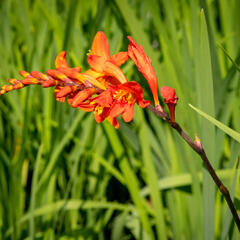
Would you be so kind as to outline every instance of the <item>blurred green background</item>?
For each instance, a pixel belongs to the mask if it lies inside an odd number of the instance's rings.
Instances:
[[[165,122],[146,110],[135,108],[134,120],[129,125],[120,120],[120,129],[116,131],[108,122],[97,124],[93,118],[93,114],[74,109],[67,104],[56,102],[54,98],[53,89],[43,89],[39,86],[31,86],[21,90],[12,92],[0,97],[0,239],[120,239],[240,239],[239,234],[223,198],[202,165],[201,160]],[[97,31],[104,31],[109,40],[111,53],[127,50],[128,41],[126,36],[130,35],[141,45],[152,60],[160,86],[167,85],[175,88],[179,99],[176,111],[176,119],[193,139],[196,133],[201,140],[209,158],[221,179],[231,192],[237,209],[240,210],[240,194],[237,161],[240,149],[239,143],[214,126],[189,107],[190,103],[237,131],[240,131],[240,93],[239,82],[240,46],[240,0],[234,0],[114,0],[74,0],[70,1],[58,0],[0,0],[0,85],[7,84],[8,78],[19,77],[18,70],[44,71],[54,67],[55,56],[62,50],[67,50],[67,58],[72,66],[80,66],[84,69],[88,68],[86,54]],[[139,82],[144,88],[145,98],[152,100],[151,92],[149,87],[132,62],[128,61],[122,68],[128,79]]]

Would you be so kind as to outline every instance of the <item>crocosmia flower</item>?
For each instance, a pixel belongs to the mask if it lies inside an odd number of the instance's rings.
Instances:
[[[120,127],[116,117],[121,115],[124,121],[128,122],[132,120],[134,113],[134,106],[136,102],[140,107],[145,108],[151,103],[143,99],[144,95],[141,86],[136,82],[129,82],[120,68],[121,65],[129,59],[129,52],[120,52],[112,56],[111,57],[107,38],[103,32],[99,31],[94,38],[90,52],[88,55],[88,62],[91,68],[82,73],[80,67],[70,67],[66,59],[66,52],[62,51],[56,58],[55,63],[55,69],[50,69],[46,71],[46,74],[35,71],[29,73],[25,71],[20,71],[20,75],[24,78],[21,80],[13,79],[9,79],[9,85],[2,86],[0,89],[0,95],[4,94],[10,91],[22,88],[26,86],[35,84],[40,85],[44,88],[50,87],[54,87],[54,95],[56,99],[61,102],[67,102],[71,107],[80,109],[86,112],[93,112],[96,122],[100,123],[106,119],[116,128]]]
[[[143,100],[143,90],[137,82],[128,82],[123,84],[114,86],[110,86],[108,89],[97,96],[89,100],[91,105],[95,106],[95,110],[94,116],[97,122],[102,122],[106,118],[111,117],[111,119],[116,119],[117,116],[122,115],[122,117],[125,122],[129,122],[132,120],[134,113],[134,104],[137,103],[140,107],[144,108],[150,105],[150,101]],[[115,120],[116,124],[118,122]]]
[[[119,67],[120,66],[125,62],[128,60],[128,52],[120,52],[116,54],[111,57],[110,52],[108,41],[105,35],[102,31],[99,31],[94,38],[90,52],[88,55],[88,62],[91,67],[92,71],[94,71],[101,75],[99,75],[99,77],[103,82],[107,83],[111,83],[115,84],[120,83],[125,83],[127,82],[127,78]]]
[[[154,101],[156,106],[160,107],[158,96],[158,83],[156,75],[152,65],[151,59],[146,55],[142,46],[137,44],[129,35],[128,38],[130,41],[128,48],[128,53],[130,57],[134,62],[136,65],[138,69],[142,74],[146,80],[147,80],[153,94]]]
[[[174,89],[170,87],[166,86],[163,86],[160,90],[161,95],[164,99],[164,101],[167,105],[168,106],[171,118],[171,122],[175,122],[175,107],[177,103],[178,97],[177,97]]]

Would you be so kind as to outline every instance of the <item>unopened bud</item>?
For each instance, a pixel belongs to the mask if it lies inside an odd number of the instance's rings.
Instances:
[[[164,99],[164,101],[167,105],[169,109],[171,120],[172,123],[176,122],[175,121],[175,109],[178,99],[178,97],[177,97],[174,89],[170,87],[166,86],[163,86],[160,90],[161,95]]]
[[[25,78],[30,77],[30,74],[27,72],[23,70],[22,70],[18,72],[20,73],[19,74]]]

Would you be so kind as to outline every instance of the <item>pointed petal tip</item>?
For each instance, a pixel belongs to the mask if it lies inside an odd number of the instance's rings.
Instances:
[[[59,53],[56,58],[55,63],[56,68],[65,67],[67,67],[68,69],[69,66],[66,59],[66,51],[63,51]]]
[[[64,50],[62,51],[58,54],[59,58],[60,56],[65,58],[66,56],[66,51]]]
[[[108,116],[107,119],[112,126],[116,129],[119,129],[119,123],[115,117],[114,118],[110,116]]]
[[[99,31],[95,34],[95,38],[97,36],[102,36],[106,37],[103,31],[99,30],[101,31]]]
[[[126,62],[129,58],[128,52],[118,52],[118,53],[113,55],[112,58],[112,59],[117,66],[120,66]]]
[[[129,51],[133,44],[134,47],[139,47],[141,46],[137,44],[131,36],[127,36],[127,38],[128,38],[130,42],[128,47]]]
[[[20,73],[19,74],[25,78],[31,75],[27,72],[23,70],[22,70],[18,72]]]
[[[110,59],[110,51],[108,42],[107,38],[104,33],[103,31],[98,31],[93,40],[91,50],[92,50],[92,54],[95,55],[103,57],[106,59]]]
[[[122,117],[125,122],[129,122],[132,121],[134,114],[134,104],[130,104],[132,105],[128,104],[126,108],[122,114]]]
[[[132,37],[131,36],[127,36],[127,37],[130,41],[134,41]]]

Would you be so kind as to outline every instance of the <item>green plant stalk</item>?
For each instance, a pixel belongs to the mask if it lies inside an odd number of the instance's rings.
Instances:
[[[161,118],[168,122],[172,128],[174,128],[189,146],[201,157],[206,168],[217,186],[224,197],[233,216],[233,218],[238,228],[238,229],[240,233],[240,220],[229,193],[228,189],[224,186],[222,182],[218,177],[209,160],[205,152],[203,147],[198,145],[194,142],[191,139],[183,130],[179,124],[175,122],[171,122],[171,121],[167,114],[163,111],[162,112],[157,110],[157,109],[150,105],[147,108],[156,115]]]

